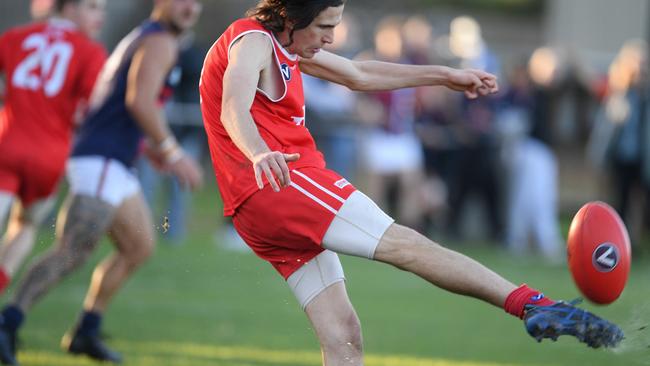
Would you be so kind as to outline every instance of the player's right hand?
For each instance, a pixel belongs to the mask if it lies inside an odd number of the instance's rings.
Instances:
[[[449,74],[447,82],[444,84],[450,89],[464,92],[467,98],[474,99],[478,97],[496,93],[499,90],[496,76],[485,71],[474,69],[452,69]]]
[[[184,154],[181,158],[174,162],[168,164],[167,169],[171,173],[177,178],[181,186],[185,188],[189,188],[191,190],[195,190],[201,187],[203,182],[203,172],[200,166],[190,157]]]
[[[273,151],[269,152],[266,152],[255,155],[252,159],[256,182],[259,189],[263,189],[264,185],[262,175],[264,175],[275,192],[279,192],[281,187],[288,187],[291,183],[290,178],[290,174],[287,162],[291,162],[296,161],[300,158],[300,154],[296,153],[291,154],[287,154],[277,151]]]

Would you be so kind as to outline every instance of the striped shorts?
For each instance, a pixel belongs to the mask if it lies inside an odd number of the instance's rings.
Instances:
[[[333,283],[345,279],[336,253],[352,255],[372,259],[376,248],[383,234],[394,221],[371,200],[343,178],[331,170],[316,168],[301,168],[291,171],[291,185],[275,193],[269,185],[249,197],[237,210],[233,218],[234,225],[240,235],[258,256],[267,261],[286,279],[303,307],[322,290]]]

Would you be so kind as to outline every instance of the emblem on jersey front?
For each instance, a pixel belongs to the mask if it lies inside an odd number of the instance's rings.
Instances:
[[[289,81],[291,78],[291,70],[289,66],[285,63],[282,63],[280,67],[283,78],[287,81]]]

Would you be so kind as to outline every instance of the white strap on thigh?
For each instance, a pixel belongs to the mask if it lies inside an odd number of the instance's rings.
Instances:
[[[328,250],[324,251],[302,266],[287,279],[287,282],[297,299],[302,309],[305,310],[306,306],[319,294],[328,287],[338,282],[345,280],[344,273],[337,254]]]
[[[322,243],[322,247],[341,254],[352,255],[369,259],[373,259],[375,250],[379,242],[383,235],[394,220],[380,209],[369,197],[358,191],[354,191],[348,198],[337,213],[335,217],[324,236]]]

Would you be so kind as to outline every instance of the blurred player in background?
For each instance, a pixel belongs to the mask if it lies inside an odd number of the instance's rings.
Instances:
[[[196,163],[185,155],[171,133],[161,109],[162,103],[169,96],[177,75],[173,72],[178,52],[178,38],[184,31],[194,25],[201,10],[201,4],[194,0],[155,0],[152,15],[122,40],[106,63],[93,90],[88,115],[79,132],[67,168],[70,191],[59,217],[56,241],[52,249],[35,262],[25,276],[10,304],[3,309],[0,327],[0,358],[4,364],[16,364],[14,347],[16,334],[23,321],[25,312],[60,280],[83,264],[97,246],[104,233],[109,233],[116,250],[95,268],[78,324],[63,338],[62,347],[72,354],[84,354],[94,359],[115,362],[121,362],[121,355],[109,349],[99,338],[102,316],[112,297],[132,274],[152,253],[154,246],[153,223],[137,179],[131,170],[143,138],[146,137],[148,154],[160,168],[174,174],[185,187],[194,188],[200,186],[202,172]]]
[[[4,108],[0,112],[0,224],[5,221],[13,204],[14,208],[0,250],[0,293],[4,290],[24,259],[32,250],[38,228],[47,217],[55,201],[55,192],[65,167],[78,108],[83,108],[89,98],[96,79],[106,58],[104,47],[91,39],[97,36],[103,24],[105,0],[58,0],[54,5],[54,14],[48,19],[11,29],[0,35],[0,70],[6,76],[6,92]]]
[[[321,345],[324,365],[363,365],[363,349],[360,323],[347,295],[342,268],[336,252],[388,263],[412,273],[448,291],[481,299],[524,320],[529,333],[539,340],[569,333],[592,347],[617,345],[623,334],[617,326],[564,302],[554,302],[526,285],[516,286],[472,259],[438,245],[412,229],[399,225],[345,179],[325,167],[325,162],[306,127],[301,72],[362,91],[388,90],[408,87],[441,85],[463,93],[471,99],[498,91],[495,75],[477,70],[460,70],[430,65],[418,66],[372,61],[352,61],[321,49],[332,42],[334,29],[341,20],[345,0],[263,0],[247,14],[251,17],[235,21],[212,47],[206,58],[200,85],[203,114],[214,167],[226,215],[232,217],[236,229],[258,256],[270,262],[286,280],[311,322]]]

